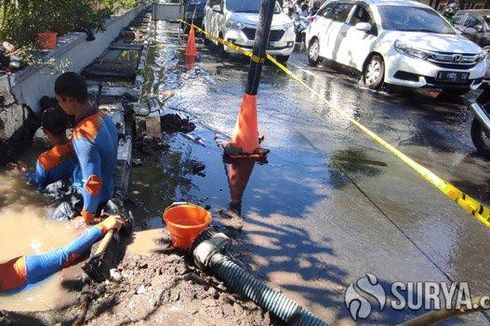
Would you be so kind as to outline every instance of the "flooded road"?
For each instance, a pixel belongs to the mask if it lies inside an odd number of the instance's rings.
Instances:
[[[51,221],[46,219],[48,202],[30,186],[26,182],[20,174],[12,172],[0,172],[0,237],[1,241],[0,250],[0,262],[6,261],[19,256],[41,254],[58,247],[64,246],[78,236],[81,232],[68,222]],[[26,288],[20,291],[0,294],[0,308],[13,311],[42,311],[62,307],[69,303],[74,302],[78,294],[67,286],[72,280],[76,280],[81,274],[80,266],[72,266],[40,283]]]
[[[256,273],[333,325],[354,325],[344,302],[344,292],[348,285],[368,273],[374,274],[385,288],[398,281],[467,281],[476,296],[490,293],[489,242],[490,231],[427,183],[401,162],[379,147],[333,110],[274,67],[265,66],[258,96],[259,131],[265,135],[264,147],[271,150],[267,164],[224,164],[218,143],[231,135],[246,83],[247,61],[220,59],[204,46],[197,47],[201,57],[195,66],[186,66],[181,56],[185,40],[179,41],[176,27],[160,24],[157,44],[151,51],[154,63],[147,77],[148,97],[156,96],[164,105],[165,113],[184,112],[197,124],[196,130],[188,135],[176,134],[165,139],[170,146],[157,161],[146,160],[143,165],[134,169],[133,199],[141,205],[137,215],[147,228],[161,227],[161,211],[169,202],[187,200],[210,206],[215,216],[221,208],[241,208],[244,224],[240,250]],[[374,93],[359,86],[357,79],[326,67],[315,69],[307,67],[304,54],[294,53],[288,67],[333,104],[358,120],[415,160],[485,203],[490,203],[488,180],[490,169],[489,164],[477,155],[469,137],[469,127],[472,117],[457,99],[434,99],[425,92],[402,91]],[[363,324],[376,325],[398,323],[423,312],[385,309],[381,312],[373,306],[373,313]],[[490,325],[486,315],[476,314],[447,324]],[[181,167],[196,159],[206,165],[205,176],[194,175]],[[168,99],[169,91],[176,95]]]

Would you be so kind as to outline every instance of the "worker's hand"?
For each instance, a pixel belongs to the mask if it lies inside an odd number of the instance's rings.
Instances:
[[[27,172],[28,168],[27,164],[21,161],[18,161],[18,163],[8,163],[8,167],[12,170],[17,170],[23,174]]]
[[[120,230],[124,223],[124,219],[120,216],[116,215],[111,215],[102,222],[100,223],[104,225],[107,230],[113,229],[117,232]]]

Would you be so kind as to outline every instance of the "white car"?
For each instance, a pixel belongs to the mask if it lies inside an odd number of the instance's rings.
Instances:
[[[361,1],[329,1],[320,9],[307,30],[306,37],[309,63],[314,66],[323,58],[354,68],[363,73],[363,81],[368,88],[377,89],[384,83],[416,88],[427,87],[449,90],[454,94],[463,94],[478,87],[481,83],[486,70],[485,52],[477,45],[457,33],[443,17],[430,7],[413,1],[401,0],[365,0]]]
[[[258,24],[261,0],[208,0],[205,10],[206,11],[203,24],[205,30],[215,36],[231,42],[247,50],[252,50],[254,42],[256,29]],[[296,36],[294,24],[289,17],[285,14],[276,2],[273,18],[267,53],[275,56],[282,61],[287,61],[294,48]],[[236,52],[230,48],[224,46],[218,44],[223,54]]]

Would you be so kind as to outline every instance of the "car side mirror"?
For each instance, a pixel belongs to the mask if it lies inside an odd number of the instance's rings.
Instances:
[[[367,33],[371,31],[372,29],[372,27],[370,23],[364,22],[359,22],[353,27],[357,30],[362,31]]]
[[[214,12],[221,13],[222,11],[222,9],[220,5],[213,5],[212,7],[212,11]]]
[[[475,27],[475,30],[480,33],[482,33],[484,30],[483,26],[481,24],[477,24]]]

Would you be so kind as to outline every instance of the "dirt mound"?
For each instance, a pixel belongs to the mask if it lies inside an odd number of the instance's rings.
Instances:
[[[187,262],[184,256],[172,253],[168,254],[156,253],[149,257],[132,255],[126,258],[119,266],[116,279],[120,278],[120,282],[107,282],[103,285],[103,293],[91,303],[86,320],[88,325],[156,324],[171,325],[270,325],[269,314],[265,313],[252,302],[244,301],[240,298],[227,292],[224,286],[215,279],[202,273]]]

